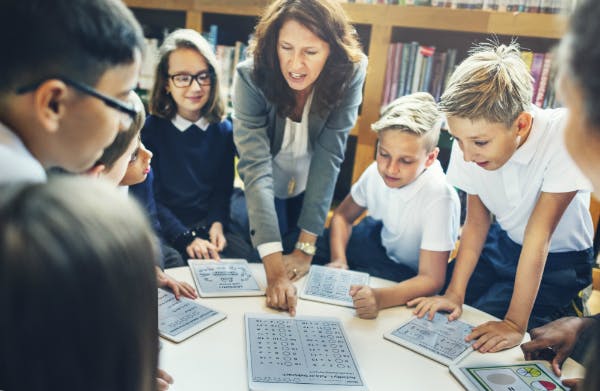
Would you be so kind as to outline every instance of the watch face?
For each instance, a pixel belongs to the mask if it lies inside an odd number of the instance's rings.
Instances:
[[[297,242],[295,247],[303,252],[308,255],[314,255],[316,252],[316,246],[312,244],[305,242]]]

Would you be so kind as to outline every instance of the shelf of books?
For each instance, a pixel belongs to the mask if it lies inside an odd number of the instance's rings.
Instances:
[[[352,131],[341,176],[345,176],[347,183],[340,192],[344,193],[374,159],[375,135],[370,129],[370,124],[377,120],[381,107],[397,97],[414,91],[428,91],[438,99],[453,69],[467,54],[468,48],[474,43],[494,39],[504,43],[516,38],[524,49],[523,58],[530,66],[535,82],[534,103],[545,107],[554,105],[553,73],[551,49],[566,29],[567,19],[566,12],[572,8],[576,0],[460,0],[456,1],[388,0],[357,0],[353,2],[340,0],[353,23],[370,60],[362,107],[356,127]],[[244,58],[247,42],[259,15],[272,0],[125,0],[141,21],[149,40],[149,54],[143,68],[142,87],[149,88],[152,83],[157,48],[165,34],[175,28],[186,27],[202,31],[214,47],[221,65],[224,91],[229,92],[236,64]]]

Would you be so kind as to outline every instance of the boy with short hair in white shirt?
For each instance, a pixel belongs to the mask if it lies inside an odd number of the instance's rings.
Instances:
[[[415,313],[423,317],[428,311],[431,318],[437,310],[451,311],[450,320],[460,317],[462,304],[466,303],[503,319],[476,327],[467,339],[477,339],[473,346],[481,352],[495,352],[520,344],[526,329],[539,326],[569,312],[572,307],[571,301],[591,280],[593,230],[588,208],[590,184],[577,168],[565,149],[563,137],[566,109],[543,110],[531,105],[532,79],[526,65],[521,59],[518,44],[506,46],[482,45],[456,69],[440,102],[441,110],[446,113],[450,131],[455,139],[448,174],[449,181],[468,193],[466,222],[463,227],[460,246],[450,283],[443,296],[416,299],[407,304],[417,306]],[[497,221],[492,223],[492,213]]]
[[[443,287],[449,255],[455,244],[458,233],[460,213],[460,203],[455,190],[447,184],[442,168],[437,158],[439,150],[437,146],[442,118],[431,95],[424,93],[417,93],[394,100],[385,110],[381,118],[371,126],[378,135],[376,162],[369,166],[352,188],[350,193],[339,206],[332,217],[330,231],[331,261],[328,265],[332,267],[365,271],[375,276],[400,281],[398,285],[388,288],[371,288],[367,286],[353,286],[350,291],[358,316],[362,318],[375,318],[380,309],[404,304],[412,298],[436,293]],[[370,215],[353,228],[352,225],[366,209]]]

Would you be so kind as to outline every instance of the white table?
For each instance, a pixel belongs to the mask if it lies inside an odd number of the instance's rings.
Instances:
[[[200,303],[227,314],[227,318],[177,345],[163,338],[159,365],[176,379],[171,389],[177,391],[207,390],[214,391],[235,391],[248,389],[244,331],[244,313],[279,312],[266,307],[264,295],[259,297],[199,298]],[[354,309],[299,299],[297,310],[297,315],[330,316],[339,318],[343,324],[367,385],[371,391],[404,390],[464,390],[450,373],[447,367],[383,338],[383,334],[390,331],[412,316],[412,311],[404,306],[381,310],[376,320],[363,320],[355,316]],[[523,357],[519,346],[509,350],[492,354],[472,353],[460,363],[473,362],[510,363],[522,361]],[[495,318],[474,308],[465,306],[461,320],[476,325]],[[581,377],[584,368],[570,358],[563,367],[563,377]],[[190,271],[186,267],[165,270],[169,275],[194,285]],[[262,264],[250,264],[251,268],[258,282],[266,286],[266,278]],[[393,282],[371,277],[370,286],[375,287],[394,286]],[[299,291],[305,282],[302,278],[296,285]]]

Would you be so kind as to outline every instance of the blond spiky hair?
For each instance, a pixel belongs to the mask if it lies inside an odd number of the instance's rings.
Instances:
[[[442,118],[441,114],[437,108],[434,98],[428,93],[422,92],[412,94],[401,97],[393,101],[383,109],[379,120],[371,125],[371,129],[377,133],[390,130],[396,130],[414,134],[424,139],[423,145],[428,152],[432,151],[438,144]]]
[[[502,123],[509,128],[521,112],[527,111],[531,103],[533,91],[533,80],[529,70],[521,57],[519,45],[514,41],[507,45],[501,45],[497,43],[486,43],[480,44],[471,49],[469,57],[458,66],[450,78],[449,83],[439,103],[440,110],[448,116],[455,116],[474,120],[481,119],[491,122]]]

